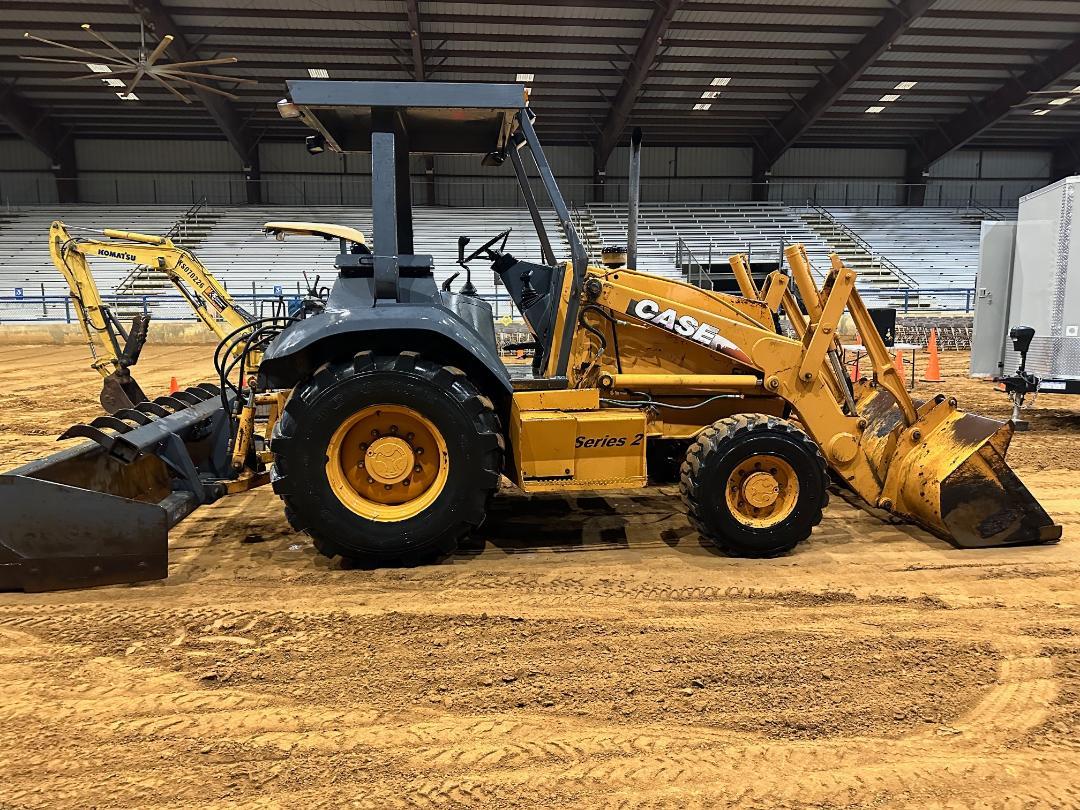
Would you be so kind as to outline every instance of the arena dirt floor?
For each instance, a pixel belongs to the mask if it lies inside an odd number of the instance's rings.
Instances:
[[[766,561],[727,559],[704,547],[688,525],[674,487],[601,495],[499,498],[478,537],[443,564],[406,570],[354,571],[316,555],[306,538],[291,532],[271,491],[256,491],[202,510],[173,533],[168,581],[47,595],[0,594],[0,808],[167,807],[560,807],[1080,807],[1080,400],[1043,395],[1030,413],[1034,431],[1017,436],[1010,459],[1065,531],[1062,544],[1043,547],[961,552],[911,527],[886,525],[835,496],[814,536],[786,558]],[[0,347],[0,469],[56,448],[53,437],[70,423],[96,414],[97,381],[78,347]],[[174,374],[183,385],[208,378],[207,350],[186,346],[148,348],[137,375],[148,390],[163,391]],[[964,408],[1005,418],[1005,396],[965,376],[967,355],[945,354],[946,382],[936,387],[956,394]]]

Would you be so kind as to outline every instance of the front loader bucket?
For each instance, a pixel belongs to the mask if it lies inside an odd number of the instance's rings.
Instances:
[[[91,439],[0,475],[0,589],[38,591],[143,581],[167,576],[167,531],[200,505],[218,498],[223,490],[208,479],[222,476],[227,465],[229,430],[228,417],[215,386],[194,387],[71,428],[59,438],[81,437]]]
[[[862,443],[884,487],[878,504],[964,549],[1053,542],[1061,538],[1061,530],[1005,461],[1006,453],[1013,434],[1013,425],[956,410],[956,402],[941,395],[917,406],[918,418],[914,425],[905,428],[893,395],[883,388],[864,389],[858,401],[858,411],[868,421]]]

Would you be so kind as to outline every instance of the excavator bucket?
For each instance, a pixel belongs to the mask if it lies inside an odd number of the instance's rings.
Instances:
[[[862,443],[884,487],[880,506],[918,524],[963,549],[1054,542],[1061,538],[1061,526],[1054,522],[1007,463],[1006,453],[1013,434],[1013,425],[957,410],[956,401],[941,395],[917,405],[918,420],[911,426],[903,425],[901,412],[892,394],[883,388],[863,385],[857,400],[859,413],[868,421]]]
[[[130,367],[136,364],[147,339],[150,314],[141,314],[133,318],[130,328],[126,333],[125,347],[118,357],[116,370],[104,377],[102,390],[98,400],[107,414],[114,414],[123,409],[130,409],[148,399],[131,374]],[[112,318],[111,313],[106,313],[107,317]],[[115,321],[118,327],[120,322]]]
[[[137,382],[132,378],[129,368],[120,368],[105,377],[99,397],[100,403],[107,414],[114,414],[121,410],[131,408],[147,399]]]
[[[219,498],[225,490],[212,479],[223,477],[228,467],[229,419],[216,386],[206,384],[160,397],[68,429],[60,438],[84,438],[89,440],[0,475],[0,590],[41,591],[143,581],[167,576],[167,531],[200,505]]]

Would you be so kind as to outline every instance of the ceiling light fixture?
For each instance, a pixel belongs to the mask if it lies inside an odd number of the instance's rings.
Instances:
[[[886,94],[881,97],[878,101],[885,102],[893,102],[897,101],[901,96],[897,94]]]
[[[328,70],[324,68],[308,68],[307,70],[311,78],[316,79],[328,79],[329,75]]]
[[[534,73],[517,73],[516,76],[515,81],[519,82],[530,83],[534,81]]]
[[[731,77],[715,77],[710,81],[711,86],[723,87],[729,85],[731,81]]]
[[[885,108],[884,106],[874,105],[866,108],[865,113],[876,114],[883,112]]]
[[[894,88],[896,90],[906,91],[914,88],[918,83],[917,81],[902,81],[897,84]]]
[[[84,63],[88,69],[89,69],[94,73],[108,73],[112,72],[111,68],[107,65],[98,63]]]
[[[701,95],[701,99],[715,99],[720,97],[721,93],[718,91],[704,91]]]
[[[137,101],[140,99],[136,94],[132,93],[117,92],[116,95],[120,100],[125,101]]]
[[[1053,99],[1048,102],[1049,105],[1058,106],[1064,105],[1069,103],[1073,99],[1067,96],[1065,97],[1060,97]]]
[[[708,111],[711,107],[711,103],[697,103],[693,105],[693,110],[698,111]]]
[[[1031,115],[1039,116],[1046,115],[1051,111],[1048,109],[1039,109],[1032,111]]]

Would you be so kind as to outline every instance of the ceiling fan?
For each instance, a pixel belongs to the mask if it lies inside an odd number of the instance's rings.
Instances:
[[[1080,99],[1080,84],[1070,89],[1064,90],[1050,90],[1028,91],[1028,99],[1013,106],[1019,108],[1034,107],[1045,108],[1036,110],[1036,114],[1042,115],[1052,111],[1045,106],[1054,107],[1064,106],[1075,99]],[[1051,100],[1032,98],[1038,96],[1052,96]]]
[[[195,89],[220,95],[238,101],[238,96],[206,82],[223,82],[253,84],[258,82],[254,79],[205,73],[191,70],[192,68],[235,63],[239,60],[233,56],[175,62],[160,62],[175,37],[166,34],[148,53],[146,44],[145,27],[140,23],[141,41],[137,56],[126,54],[105,37],[92,29],[91,24],[83,24],[80,28],[111,49],[117,56],[109,55],[24,33],[24,38],[84,55],[82,59],[29,56],[19,56],[23,60],[81,65],[89,68],[92,73],[64,78],[59,81],[75,81],[85,79],[101,79],[110,87],[117,88],[116,95],[123,100],[138,100],[133,91],[145,76],[159,83],[173,95],[188,105],[192,100],[174,85],[178,83],[185,85],[185,90]],[[94,61],[87,61],[85,57],[91,57]]]

